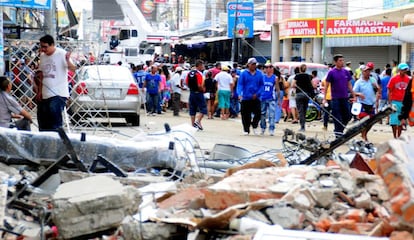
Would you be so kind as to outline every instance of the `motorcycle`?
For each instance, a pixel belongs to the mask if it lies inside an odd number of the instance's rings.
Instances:
[[[308,106],[305,117],[306,121],[309,122],[316,120],[321,117],[323,113],[321,108],[323,103],[324,95],[323,93],[318,93],[315,97],[314,99],[310,99],[308,105]]]

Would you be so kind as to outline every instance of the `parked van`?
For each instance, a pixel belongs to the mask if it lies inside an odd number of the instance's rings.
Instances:
[[[307,68],[307,73],[311,75],[311,72],[315,70],[319,73],[317,73],[318,78],[322,80],[326,75],[327,74],[329,69],[328,66],[321,64],[316,63],[300,62],[278,62],[274,63],[274,66],[279,68],[280,73],[281,71],[282,76],[288,77],[293,74],[294,74],[294,69],[299,66],[303,64],[306,64]]]

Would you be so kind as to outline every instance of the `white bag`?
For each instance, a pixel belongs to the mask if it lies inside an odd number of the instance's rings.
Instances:
[[[354,115],[356,115],[356,116],[360,114],[362,108],[362,104],[358,102],[354,102],[352,105],[351,109],[351,113]]]

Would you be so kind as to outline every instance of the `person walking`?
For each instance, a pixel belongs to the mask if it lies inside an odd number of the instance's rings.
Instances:
[[[181,99],[181,93],[183,86],[182,88],[181,76],[183,69],[179,66],[175,68],[175,72],[172,77],[171,80],[171,86],[173,94],[172,99],[172,104],[173,116],[179,116],[180,107]]]
[[[237,92],[237,85],[239,76],[237,74],[237,69],[234,69],[234,67],[231,71],[231,75],[233,79],[233,87],[231,95],[230,106],[230,112],[231,118],[237,118],[240,111],[240,103],[239,98]]]
[[[329,120],[331,113],[332,107],[331,96],[331,92],[330,85],[328,89],[326,82],[326,76],[322,81],[322,85],[321,92],[325,97],[326,101],[323,105],[323,110],[324,108],[323,115],[323,130],[327,132]]]
[[[407,76],[407,71],[409,71],[409,66],[405,63],[400,63],[398,66],[398,74],[392,77],[389,82],[387,87],[388,89],[388,99],[390,103],[396,106],[396,111],[390,115],[390,120],[389,122],[392,128],[394,138],[399,138],[401,135],[403,124],[398,117],[401,114],[404,97],[410,79],[408,75]]]
[[[371,75],[372,68],[368,65],[361,67],[361,77],[355,83],[353,90],[357,98],[357,102],[362,104],[360,115],[359,113],[358,118],[360,120],[367,116],[371,117],[375,115],[376,93],[374,89],[378,89],[378,85],[377,80],[373,77]],[[367,134],[371,127],[366,127],[361,133],[362,139],[367,142],[368,141]]]
[[[206,75],[206,78],[204,82],[205,92],[205,96],[207,103],[208,120],[209,119],[213,119],[214,114],[215,110],[215,104],[217,88],[217,80],[212,77],[213,73],[210,71],[208,71]]]
[[[288,96],[289,102],[288,100],[289,105],[289,109],[291,114],[293,124],[297,124],[298,122],[298,116],[296,98],[296,89],[292,87],[292,82],[297,74],[300,72],[299,67],[295,67],[293,75],[289,76],[288,80],[287,80],[289,84]]]
[[[147,104],[148,102],[147,109],[147,114],[151,114],[155,116],[158,110],[159,102],[159,96],[161,89],[161,78],[158,72],[158,66],[154,64],[155,65],[151,65],[151,72],[146,75],[143,87],[146,91],[147,97]]]
[[[334,132],[337,138],[338,137],[342,136],[344,130],[351,117],[350,115],[349,96],[348,94],[351,93],[353,99],[355,97],[354,94],[351,82],[352,77],[349,71],[344,68],[344,58],[342,54],[338,54],[333,57],[335,67],[330,70],[327,75],[326,80],[326,89],[330,88],[331,92],[332,114],[334,118]],[[326,94],[324,98],[323,104],[327,103]]]
[[[233,79],[229,72],[230,72],[230,68],[227,66],[222,66],[222,71],[218,73],[215,77],[216,82],[217,80],[218,98],[218,106],[221,112],[221,116],[220,114],[222,120],[227,120],[230,116],[229,107],[230,109],[230,103],[231,93],[233,86]]]
[[[279,93],[279,85],[275,83],[277,82],[277,78],[274,72],[274,67],[269,63],[265,63],[264,70],[265,74],[263,77],[263,84],[260,97],[261,107],[261,118],[260,123],[261,131],[261,135],[264,135],[266,128],[266,119],[268,115],[269,129],[269,135],[272,136],[274,135],[275,125],[275,115],[276,101],[276,97]]]
[[[386,68],[384,74],[381,78],[381,90],[379,102],[377,111],[381,111],[389,102],[388,101],[388,84],[391,78],[391,74],[392,70],[391,68]],[[387,116],[386,119],[386,124],[389,124],[389,116]],[[382,125],[382,121],[381,119],[381,123]]]
[[[300,127],[299,131],[303,132],[305,131],[306,117],[306,113],[308,105],[310,99],[309,98],[313,99],[315,95],[314,89],[312,83],[312,77],[306,72],[307,68],[306,64],[301,64],[299,68],[299,74],[296,74],[294,79],[292,82],[292,88],[296,88],[296,102],[299,114]]]
[[[12,124],[12,118],[20,118],[16,122],[16,127],[20,130],[26,130],[30,131],[30,123],[32,122],[32,118],[30,114],[24,109],[20,105],[16,100],[10,93],[12,89],[12,84],[10,80],[5,76],[0,76],[0,127],[4,127],[7,128],[12,127],[11,122]]]
[[[237,93],[241,102],[241,111],[243,130],[244,135],[249,135],[250,131],[250,126],[252,126],[254,135],[258,135],[257,129],[261,116],[260,95],[263,84],[263,76],[262,72],[256,69],[257,62],[256,58],[249,58],[247,62],[247,68],[241,74],[238,81],[237,88]],[[253,115],[253,121],[252,118],[252,113]]]
[[[196,60],[195,69],[189,72],[186,78],[186,83],[189,88],[190,92],[189,101],[189,113],[191,121],[191,125],[199,130],[203,130],[201,122],[204,115],[207,114],[207,108],[205,98],[204,99],[203,76],[202,72],[204,69],[204,60]],[[200,112],[196,117],[197,110]]]
[[[274,72],[276,76],[276,84],[279,88],[279,90],[280,91],[276,92],[276,96],[275,117],[275,123],[279,123],[280,120],[283,114],[282,106],[285,93],[284,87],[285,88],[284,82],[284,78],[281,75],[280,71],[274,68]]]
[[[39,131],[53,131],[63,126],[63,122],[62,113],[66,104],[66,102],[69,97],[69,90],[67,78],[68,74],[68,70],[75,71],[76,67],[72,62],[70,58],[71,53],[55,46],[54,38],[50,35],[46,35],[40,38],[40,51],[41,53],[39,59],[40,62],[39,67],[43,74],[42,84],[42,100],[38,103],[37,112]]]

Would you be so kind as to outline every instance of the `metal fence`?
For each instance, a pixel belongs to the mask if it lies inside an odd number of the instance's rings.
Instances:
[[[36,120],[37,113],[37,105],[35,101],[34,86],[33,81],[35,72],[38,66],[39,60],[39,41],[11,40],[5,40],[4,48],[5,50],[6,75],[10,77],[13,85],[12,94],[26,110],[28,110]],[[66,110],[64,113],[64,126],[69,131],[79,131],[103,129],[106,130],[111,130],[111,121],[107,109],[95,109],[93,105],[78,104],[76,99],[71,98],[67,100]],[[92,51],[96,48],[96,43],[92,42],[80,41],[71,42],[65,41],[57,41],[56,46],[72,52],[71,58],[78,68],[90,64],[88,57],[88,53]],[[68,87],[70,90],[76,80],[76,72],[68,74]],[[72,110],[75,107],[85,114],[74,114]]]

